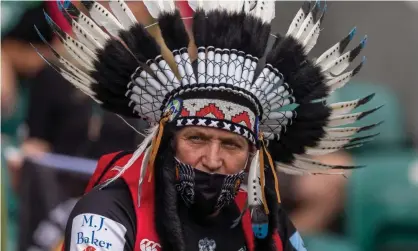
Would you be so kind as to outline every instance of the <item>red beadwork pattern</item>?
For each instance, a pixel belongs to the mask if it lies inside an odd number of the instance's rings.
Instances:
[[[183,106],[181,113],[180,117],[181,116],[182,117],[186,117],[190,115],[190,112],[184,107]]]
[[[244,122],[246,124],[247,128],[252,128],[251,122],[250,121],[250,117],[248,113],[249,112],[244,111],[239,114],[236,115],[231,118],[231,121],[238,124],[242,122]]]
[[[211,103],[196,112],[196,116],[201,117],[205,117],[209,114],[213,114],[217,119],[224,119],[225,117],[225,115],[222,111],[222,110],[218,108],[215,104]]]

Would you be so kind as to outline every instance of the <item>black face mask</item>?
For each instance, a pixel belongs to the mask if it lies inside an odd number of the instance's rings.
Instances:
[[[207,216],[212,214],[231,202],[234,201],[235,197],[244,178],[244,171],[234,175],[212,174],[196,169],[175,159],[176,163],[176,181],[177,179],[176,189],[180,196],[188,207],[203,216]]]

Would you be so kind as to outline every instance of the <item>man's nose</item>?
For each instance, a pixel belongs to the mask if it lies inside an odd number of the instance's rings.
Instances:
[[[223,163],[221,156],[220,151],[221,150],[220,143],[216,142],[212,142],[208,145],[207,149],[204,154],[202,160],[202,164],[205,169],[208,169],[205,171],[211,172],[215,172],[219,170],[222,167]]]

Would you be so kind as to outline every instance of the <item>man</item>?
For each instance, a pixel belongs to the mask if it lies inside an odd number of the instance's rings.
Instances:
[[[350,137],[356,133],[371,128],[341,127],[365,116],[374,110],[363,113],[350,113],[353,109],[369,101],[372,96],[352,101],[327,105],[322,102],[313,102],[326,98],[331,92],[347,83],[360,70],[361,64],[352,71],[344,72],[364,46],[365,40],[353,50],[343,54],[345,48],[354,35],[354,31],[313,62],[307,59],[307,54],[317,41],[324,9],[318,4],[305,3],[298,12],[286,35],[272,35],[276,40],[259,75],[255,73],[258,61],[264,54],[270,34],[270,23],[274,15],[274,1],[188,2],[194,10],[193,35],[197,50],[197,67],[193,68],[187,48],[190,41],[174,2],[143,2],[151,15],[156,18],[165,44],[160,46],[172,52],[176,68],[170,68],[161,54],[161,48],[148,32],[147,27],[139,24],[128,6],[123,1],[109,2],[110,11],[96,1],[83,2],[91,18],[82,13],[69,2],[62,3],[61,8],[78,33],[78,41],[68,37],[47,17],[51,25],[74,56],[87,71],[77,68],[61,59],[64,68],[55,67],[65,78],[100,104],[104,108],[118,114],[144,119],[152,125],[144,140],[135,152],[119,152],[103,156],[88,186],[86,195],[77,203],[68,221],[64,250],[133,250],[137,251],[154,250],[253,250],[306,250],[300,236],[281,209],[277,171],[295,174],[343,174],[343,169],[351,169],[356,167],[324,165],[314,160],[310,155],[323,155],[343,148],[359,146],[367,137]],[[297,104],[296,108],[289,108],[289,104]],[[99,26],[106,28],[106,34]]]

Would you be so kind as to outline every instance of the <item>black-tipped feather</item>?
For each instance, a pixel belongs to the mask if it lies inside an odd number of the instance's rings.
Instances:
[[[354,49],[351,52],[349,56],[350,56],[349,61],[351,62],[358,56],[361,51],[365,46],[367,41],[367,36],[365,36],[358,46]]]
[[[206,39],[206,21],[205,12],[200,9],[197,9],[193,17],[193,26],[192,26],[194,41],[195,39],[195,44],[199,47],[203,46],[204,47],[208,46]]]
[[[100,88],[105,88],[118,95],[124,95],[127,89],[127,85],[130,81],[130,77],[135,70],[139,65],[134,57],[122,44],[122,43],[116,40],[111,40],[105,45],[104,49],[98,50],[98,61],[95,62],[94,65],[95,70],[89,74],[100,84]]]
[[[85,8],[89,11],[91,10],[94,4],[94,1],[89,1],[83,0],[81,1]]]
[[[372,94],[371,94],[361,99],[358,103],[355,108],[359,108],[358,107],[367,103],[372,100],[375,95],[375,93],[374,93]]]
[[[143,25],[138,23],[131,27],[128,32],[120,32],[119,35],[123,41],[132,52],[135,56],[143,55],[142,59],[143,58],[149,59],[153,59],[160,55],[161,51],[159,46],[154,39],[145,29]],[[139,60],[144,61],[139,58]]]
[[[381,121],[380,122],[366,126],[362,127],[357,131],[360,132],[361,132],[373,129],[379,126],[385,122]]]
[[[65,9],[68,13],[69,15],[77,20],[80,14],[80,12],[77,7],[72,4],[71,1],[66,1],[65,4]],[[63,8],[62,3],[59,3],[59,8]],[[64,12],[66,11],[62,10],[60,11]],[[71,22],[71,20],[69,20],[70,24]],[[68,17],[66,17],[67,19],[68,20]]]
[[[321,68],[314,65],[307,57],[304,52],[304,47],[293,37],[290,36],[283,39],[278,39],[267,56],[266,61],[268,63],[279,70],[283,74],[285,83],[288,83],[292,90],[297,103],[306,103],[316,99],[319,99],[327,96],[329,89],[325,84],[325,78],[321,72]]]
[[[284,76],[286,82],[290,75],[297,71],[297,69],[307,62],[307,58],[304,53],[304,49],[302,45],[297,42],[297,40],[292,37],[286,37],[281,39],[276,42],[271,50],[268,54],[266,59],[266,63],[268,63],[279,70]],[[277,36],[280,37],[280,35]]]
[[[355,34],[356,30],[356,27],[354,27],[347,36],[340,41],[339,46],[339,53],[342,54],[352,39]]]
[[[269,37],[271,28],[270,24],[263,24],[261,20],[250,15],[246,15],[242,12],[236,13],[229,13],[225,10],[214,10],[208,12],[205,27],[206,31],[205,34],[206,44],[209,46],[214,46],[215,48],[228,49],[235,49],[239,51],[243,51],[247,54],[260,58],[262,57],[267,46],[268,38]]]
[[[312,13],[313,21],[314,25],[318,20],[318,16],[319,8],[320,8],[318,2],[314,5],[314,6],[311,11]],[[322,17],[322,13],[321,16],[319,17]]]
[[[306,17],[308,15],[311,8],[311,1],[303,1],[305,2],[301,5],[303,6],[301,7]]]
[[[359,73],[359,72],[363,66],[365,61],[366,61],[365,58],[365,56],[362,61],[353,71],[352,76],[353,76]]]
[[[235,13],[229,14],[228,19],[229,24],[228,31],[224,39],[225,39],[224,44],[225,42],[225,48],[229,48],[238,50],[239,51],[245,51],[244,42],[242,39],[242,35],[243,23],[245,16],[243,12],[239,12],[241,13]]]
[[[145,63],[149,58],[146,57],[143,52],[143,48],[139,47],[140,45],[141,44],[137,43],[137,37],[130,31],[121,31],[119,34],[120,37],[124,42],[135,57],[138,61]]]
[[[293,121],[292,125],[287,127],[287,129],[281,132],[279,142],[271,140],[269,144],[269,148],[271,152],[281,153],[279,154],[272,154],[273,160],[285,163],[291,163],[294,159],[293,154],[304,154],[306,150],[306,147],[315,147],[318,143],[326,134],[324,127],[326,126],[327,120],[330,115],[330,109],[319,102],[313,104],[305,105],[301,105],[295,109],[297,116]]]
[[[350,139],[350,143],[362,143],[367,140],[368,141],[373,139],[379,135],[381,134],[379,133],[374,133],[376,134],[369,135],[358,137],[356,137],[351,140]]]
[[[325,83],[325,77],[321,72],[320,68],[316,66],[310,61],[306,61],[304,65],[298,71],[293,73],[287,78],[287,82],[293,90],[293,95],[296,99],[296,103],[307,103],[313,100],[323,98],[327,96],[329,91],[329,87]]]
[[[66,38],[66,34],[52,19],[46,12],[44,9],[44,15],[47,22],[50,26],[54,33],[55,32],[61,39],[65,39]]]
[[[313,104],[302,105],[298,106],[295,110],[297,114],[296,116],[296,120],[301,121],[309,121],[309,122],[321,120],[326,121],[327,119],[331,114],[331,109],[325,105],[321,103],[311,103]]]
[[[163,13],[159,16],[158,21],[164,41],[168,48],[172,51],[176,49],[180,49],[186,47],[187,49],[189,42],[189,38],[179,11],[177,10],[173,13]]]
[[[371,114],[372,113],[373,113],[383,107],[385,105],[381,105],[381,106],[375,108],[364,112],[359,116],[357,120],[359,120]]]
[[[270,34],[271,29],[271,25],[266,23],[263,24],[261,20],[256,18],[252,16],[246,16],[243,25],[243,32],[247,32],[250,36],[250,43],[247,44],[246,48],[246,52],[260,59],[264,54]]]

